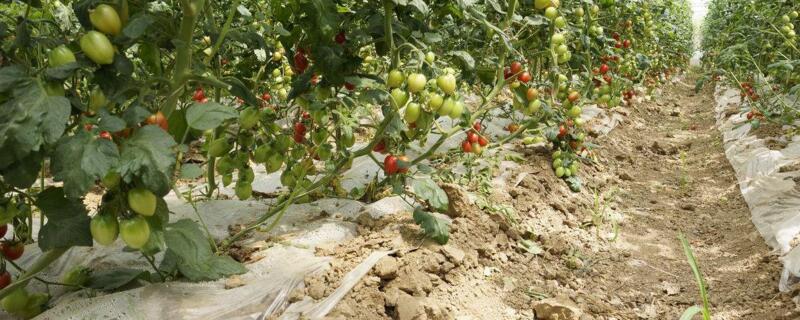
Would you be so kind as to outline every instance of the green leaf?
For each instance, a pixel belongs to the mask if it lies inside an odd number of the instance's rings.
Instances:
[[[188,164],[184,164],[181,168],[181,179],[195,179],[199,177],[203,174],[203,170],[202,169],[199,165],[192,163],[186,163]]]
[[[124,286],[138,279],[141,279],[149,281],[149,273],[145,271],[127,268],[116,268],[112,269],[97,271],[93,271],[90,276],[88,283],[86,285],[87,287],[103,291],[111,291]]]
[[[98,126],[100,130],[103,130],[111,132],[118,132],[126,128],[126,123],[123,119],[118,117],[111,114],[105,109],[101,109],[98,113],[99,122]]]
[[[58,67],[46,69],[44,74],[47,78],[51,80],[62,81],[72,76],[77,70],[81,68],[81,65],[76,62],[72,62]]]
[[[196,222],[186,219],[184,219],[168,225],[166,229],[165,236],[169,255],[173,255],[176,259],[178,271],[185,277],[191,281],[209,281],[218,279],[226,276],[245,273],[247,270],[244,266],[227,256],[218,256],[213,253],[210,245],[204,233]]]
[[[572,176],[565,179],[565,180],[568,184],[572,192],[579,192],[582,186],[582,182],[579,176]]]
[[[444,221],[439,219],[430,213],[424,211],[420,208],[417,208],[413,214],[413,218],[416,223],[421,226],[425,233],[426,237],[430,238],[443,245],[447,243],[449,239],[449,225]]]
[[[25,71],[21,65],[11,65],[11,66],[0,68],[0,92],[4,92],[9,90],[15,88],[18,83],[29,80],[29,79],[25,73]]]
[[[224,78],[223,81],[229,85],[228,89],[230,93],[244,100],[248,104],[252,106],[260,106],[261,102],[252,92],[240,79],[231,77],[229,78]]]
[[[31,186],[37,179],[41,169],[43,155],[43,152],[34,152],[29,154],[24,158],[12,164],[4,170],[0,170],[5,181],[15,187],[25,189]]]
[[[307,14],[311,15],[319,31],[327,38],[331,37],[338,28],[338,23],[339,23],[336,6],[333,1],[321,0],[310,0],[312,5],[306,13]]]
[[[126,123],[130,127],[134,127],[146,119],[146,118],[152,114],[146,109],[140,105],[135,102],[130,106],[123,112],[122,117]]]
[[[225,120],[233,119],[238,117],[237,111],[233,108],[228,106],[225,106],[215,102],[208,102],[204,103],[196,103],[186,111],[186,119],[189,127],[200,130],[206,130],[218,128]]]
[[[119,151],[113,142],[106,139],[100,139],[80,129],[75,136],[65,136],[59,140],[58,146],[52,158],[52,169],[55,181],[64,181],[64,192],[71,198],[81,198],[94,185],[96,181],[103,178],[112,168],[116,166],[119,159]]]
[[[475,66],[475,61],[474,59],[468,52],[464,51],[455,51],[451,53],[451,55],[457,58],[462,67],[469,70],[474,70]]]
[[[69,199],[65,197],[63,188],[50,187],[39,194],[35,204],[42,212],[47,219],[47,223],[43,226],[38,235],[38,243],[41,250],[46,251],[57,248],[68,248],[74,246],[92,246],[93,242],[89,229],[90,219],[87,214],[86,209],[80,199]]]
[[[128,23],[122,31],[123,35],[133,40],[135,40],[144,35],[150,25],[155,22],[155,18],[147,14],[143,14],[135,17]]]
[[[702,312],[702,308],[696,305],[695,305],[691,307],[685,310],[685,311],[681,316],[679,320],[691,320],[695,317],[694,316]]]
[[[448,210],[449,204],[447,195],[431,178],[425,178],[423,179],[414,179],[412,186],[414,191],[415,195],[428,202],[433,207],[438,210],[443,212]]]
[[[175,162],[175,154],[173,148],[176,144],[172,137],[156,125],[149,125],[139,129],[121,145],[119,172],[126,182],[131,182],[137,179],[148,189],[161,197],[169,191]]]
[[[31,81],[26,85],[14,89],[14,97],[0,105],[0,171],[14,162],[24,159],[29,153],[41,150],[43,145],[55,143],[65,131],[71,108],[68,98],[62,97],[48,96],[43,87],[37,82]]]

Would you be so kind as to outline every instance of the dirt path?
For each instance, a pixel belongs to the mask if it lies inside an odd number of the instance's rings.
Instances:
[[[421,241],[417,230],[408,216],[364,223],[361,237],[321,253],[337,257],[331,271],[307,280],[306,294],[318,299],[332,292],[344,273],[375,249],[396,249],[399,253],[383,261],[333,310],[332,319],[552,319],[542,312],[543,305],[584,313],[567,319],[677,319],[685,309],[702,301],[677,235],[682,231],[688,238],[707,281],[714,319],[800,319],[790,294],[779,294],[776,288],[781,267],[751,223],[749,211],[739,191],[733,171],[723,153],[720,135],[714,126],[713,97],[709,91],[694,95],[692,78],[682,82],[665,86],[661,97],[624,110],[627,120],[610,134],[598,139],[597,165],[584,167],[585,186],[580,193],[571,193],[565,184],[553,176],[547,151],[540,148],[523,149],[524,162],[511,173],[515,185],[497,189],[483,201],[465,193],[477,194],[476,187],[463,183],[446,188],[454,207],[450,214],[454,219],[450,244],[443,247]],[[519,249],[522,244],[532,244],[543,251]],[[615,230],[614,217],[624,217]]]

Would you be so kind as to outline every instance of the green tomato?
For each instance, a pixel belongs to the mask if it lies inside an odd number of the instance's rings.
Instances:
[[[78,265],[62,275],[61,279],[61,283],[62,283],[74,286],[83,286],[88,282],[90,273],[90,269],[84,266]],[[77,287],[69,287],[67,288],[78,289]]]
[[[272,151],[270,146],[266,144],[260,146],[258,146],[253,153],[253,161],[260,164],[266,163],[271,152]]]
[[[534,3],[534,5],[535,9],[540,10],[547,8],[551,6],[551,0],[535,0]]]
[[[556,176],[560,178],[565,176],[566,174],[566,170],[564,167],[560,167],[560,166],[555,169]]]
[[[390,71],[388,77],[387,81],[387,85],[391,88],[398,88],[402,86],[403,82],[405,79],[405,77],[401,71],[395,69]]]
[[[258,110],[254,107],[250,107],[245,109],[240,113],[239,120],[240,128],[246,130],[251,129],[257,125],[260,119],[260,115]]]
[[[551,42],[552,44],[557,46],[558,45],[564,44],[566,40],[566,37],[561,33],[555,33],[551,38]]]
[[[464,110],[464,106],[462,102],[460,101],[456,101],[449,115],[451,118],[456,119],[460,118],[462,115]]]
[[[243,200],[249,199],[252,195],[252,186],[250,182],[240,182],[236,184],[235,193],[238,199]]]
[[[556,158],[553,162],[552,165],[554,169],[556,169],[560,167],[562,167],[563,162],[560,158]]]
[[[93,89],[89,98],[89,103],[88,107],[91,112],[96,112],[107,105],[108,101],[102,90],[98,86]]]
[[[434,63],[436,56],[433,52],[427,52],[425,56],[425,58],[426,62],[430,64]]]
[[[283,163],[283,156],[281,153],[273,152],[269,157],[266,164],[266,169],[268,173],[272,173],[277,171],[282,167]]]
[[[227,173],[222,176],[222,182],[223,186],[227,186],[231,184],[233,180],[233,178],[232,173]]]
[[[404,116],[404,119],[409,123],[414,123],[418,120],[420,115],[421,107],[418,103],[410,103],[406,108]]]
[[[136,216],[134,218],[122,221],[120,225],[120,235],[123,241],[130,247],[134,249],[140,249],[148,242],[150,235],[150,228],[148,223],[143,216]]]
[[[527,111],[529,114],[533,114],[539,111],[541,107],[542,101],[537,99],[537,100],[530,101],[528,105]]]
[[[455,107],[456,103],[453,98],[447,97],[444,101],[440,108],[437,110],[439,115],[441,116],[445,116],[450,115],[453,110],[456,106]]]
[[[456,80],[454,75],[450,74],[446,74],[438,77],[437,80],[437,85],[445,94],[451,95],[455,93],[456,87]]]
[[[97,6],[94,10],[90,10],[89,18],[92,25],[98,30],[104,33],[116,36],[120,33],[122,24],[119,16],[116,10],[112,7],[106,4],[102,4]]]
[[[222,137],[224,138],[219,138],[215,140],[211,141],[208,147],[208,155],[212,157],[219,157],[224,155],[228,153],[231,147],[226,138]]]
[[[405,105],[408,100],[409,96],[407,92],[399,88],[396,88],[391,91],[391,98],[393,103],[395,107],[399,108]]]
[[[338,142],[345,148],[349,148],[353,146],[355,142],[355,138],[351,127],[344,127],[341,131],[341,136]]]
[[[440,95],[436,93],[432,93],[429,97],[428,104],[429,108],[433,111],[437,111],[442,105],[444,101],[444,98]]]
[[[556,46],[556,53],[560,55],[568,52],[568,46],[564,44],[563,44]]]
[[[408,86],[408,90],[412,93],[416,93],[422,91],[425,87],[427,81],[426,77],[422,74],[414,73],[409,75],[407,80]]]
[[[90,233],[96,242],[102,245],[107,246],[113,243],[116,239],[119,233],[119,224],[116,218],[111,214],[98,214],[90,221]]]
[[[12,292],[1,300],[0,299],[0,304],[5,311],[12,314],[16,314],[24,311],[28,303],[29,298],[29,294],[24,288],[20,287]]]
[[[51,50],[48,56],[49,57],[48,61],[50,66],[55,68],[69,63],[76,62],[75,56],[71,50],[65,46],[61,45]]]
[[[102,178],[101,182],[103,186],[107,189],[114,189],[118,186],[121,179],[121,178],[120,174],[115,171],[110,171]]]
[[[89,59],[98,64],[109,64],[113,63],[114,57],[114,50],[113,46],[106,36],[106,35],[96,31],[90,31],[80,38],[80,48]]]
[[[545,17],[550,20],[553,21],[558,15],[558,10],[554,7],[548,7],[545,11]]]
[[[145,216],[151,216],[155,213],[157,201],[157,197],[150,191],[146,189],[142,188],[135,188],[128,191],[127,198],[130,209],[139,214]]]
[[[570,108],[568,112],[568,116],[572,118],[579,118],[582,112],[582,110],[579,106],[575,105]]]

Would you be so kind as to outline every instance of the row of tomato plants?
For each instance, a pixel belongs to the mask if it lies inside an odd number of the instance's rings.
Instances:
[[[34,211],[40,212],[38,242],[43,254],[13,281],[0,278],[2,305],[7,312],[24,317],[38,314],[47,300],[40,294],[28,294],[24,285],[72,246],[111,245],[119,236],[129,249],[139,251],[155,270],[150,279],[210,280],[245,270],[223,253],[240,239],[273,218],[278,222],[291,204],[331,195],[364,198],[365,188],[344,191],[339,180],[356,158],[370,157],[385,173],[370,189],[386,189],[419,202],[414,218],[428,236],[444,244],[448,227],[429,212],[447,210],[447,198],[421,163],[436,154],[447,139],[464,133],[460,152],[480,155],[483,150],[520,138],[545,137],[553,147],[553,171],[574,189],[580,188],[579,163],[592,161],[581,117],[583,105],[592,104],[613,108],[632,101],[636,83],[651,87],[687,63],[691,32],[687,1],[602,0],[562,1],[555,0],[470,2],[385,0],[378,3],[314,0],[274,1],[225,1],[183,0],[174,5],[123,0],[110,1],[84,0],[71,3],[12,3],[13,15],[2,15],[0,75],[0,195],[0,222],[14,225],[12,237],[3,243],[3,270],[19,256],[12,251],[33,240]],[[218,197],[220,187],[232,185],[238,199],[250,199],[257,163],[270,173],[278,171],[285,190],[266,214],[220,242],[190,235],[202,234],[203,227],[187,220],[169,223],[169,210],[163,198],[181,180],[204,179],[204,198]],[[483,127],[498,114],[509,119],[508,134],[492,140]],[[81,200],[89,192],[102,193],[102,201],[91,215]],[[82,271],[72,272],[63,285],[91,287]],[[64,183],[60,186],[47,186],[45,177]],[[165,252],[160,266],[155,264],[155,254]],[[477,103],[464,102],[475,96]]]
[[[709,12],[704,22],[702,45],[704,51],[703,62],[709,73],[704,79],[718,81],[724,79],[726,83],[740,89],[742,98],[746,103],[747,109],[743,110],[749,122],[756,128],[764,121],[795,127],[795,122],[800,114],[800,102],[797,98],[797,91],[800,87],[800,75],[794,69],[800,65],[800,50],[797,45],[795,28],[800,17],[800,4],[790,1],[756,2],[741,0],[713,0],[709,5]]]

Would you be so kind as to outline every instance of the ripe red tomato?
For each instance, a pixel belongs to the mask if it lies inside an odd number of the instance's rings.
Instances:
[[[562,125],[559,127],[558,138],[562,138],[567,135],[568,130],[566,126]]]
[[[477,134],[471,131],[469,132],[467,132],[467,141],[471,142],[469,143],[477,143],[479,138]]]
[[[615,32],[612,35],[613,39],[620,41],[618,40],[620,40],[620,36],[619,33]]]
[[[344,31],[340,31],[335,37],[335,42],[339,44],[344,44],[346,41],[346,36]]]
[[[347,90],[352,91],[356,89],[355,85],[348,82],[347,83],[346,81],[344,85]]]
[[[112,140],[112,138],[111,134],[107,131],[103,130],[105,131],[101,131],[98,136],[99,138],[108,140]]]
[[[508,67],[504,69],[504,79],[506,80],[513,76],[513,72],[512,74],[510,67],[509,69]]]
[[[611,84],[612,80],[612,77],[609,75],[607,74],[603,76],[603,79],[607,84]]]
[[[376,152],[381,153],[385,153],[386,149],[386,147],[384,141],[380,141],[373,147],[373,151]]]
[[[0,250],[5,258],[12,261],[17,259],[23,255],[24,251],[24,247],[23,243],[19,242],[3,241],[5,242],[0,243]]]
[[[609,71],[610,67],[606,64],[602,64],[599,69],[600,73],[605,74]]]
[[[4,237],[7,232],[8,227],[7,224],[3,224],[5,225],[0,226],[0,238]]]
[[[627,39],[623,41],[623,47],[626,48],[630,48],[631,46],[631,41],[628,39]]]
[[[305,125],[301,122],[296,122],[294,126],[294,133],[293,137],[296,143],[303,143],[305,137],[306,129]]]
[[[532,78],[529,72],[525,71],[518,76],[518,80],[522,82],[523,83],[528,83]]]
[[[8,271],[3,271],[0,275],[0,289],[2,289],[9,285],[11,282],[11,277]]]
[[[301,116],[302,116],[303,119],[307,119],[306,120],[311,118],[311,116],[309,112],[304,111]]]
[[[517,74],[521,72],[522,70],[522,65],[520,62],[516,61],[515,61],[511,63],[510,68],[511,74]]]
[[[465,153],[471,153],[472,151],[472,144],[467,140],[466,140],[462,142],[462,151]]]
[[[482,130],[482,126],[480,122],[476,121],[473,125],[473,129],[476,131],[480,132]]]
[[[484,136],[480,136],[478,142],[479,145],[483,147],[484,147],[489,144],[488,139],[487,140]]]
[[[398,173],[397,159],[398,158],[390,154],[385,157],[384,162],[384,172],[388,175],[392,175]]]
[[[617,41],[615,44],[615,48],[619,49],[623,47],[621,46],[623,46],[621,42]]]
[[[206,98],[204,91],[202,87],[198,87],[194,92],[192,98],[193,101],[200,102],[205,102]]]
[[[270,101],[271,99],[271,94],[270,96],[269,92],[264,92],[261,97],[262,99],[262,100],[266,101]]]
[[[84,125],[84,129],[87,131],[91,131],[93,128],[94,127],[93,124],[89,123],[85,124]]]
[[[747,119],[750,120],[754,117],[754,113],[751,111],[747,113]]]
[[[302,49],[298,49],[298,50],[295,54],[293,59],[295,68],[298,72],[299,73],[303,73],[308,67],[309,63],[304,51]]]
[[[158,111],[150,116],[145,120],[146,123],[152,125],[156,125],[158,126],[165,131],[169,130],[168,129],[168,122],[166,118],[162,112]]]

